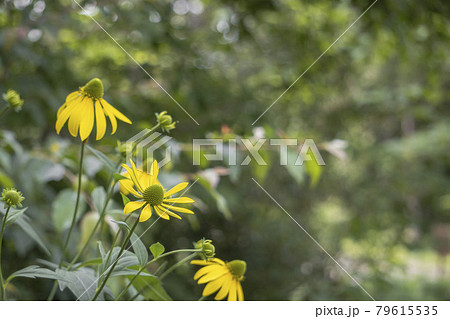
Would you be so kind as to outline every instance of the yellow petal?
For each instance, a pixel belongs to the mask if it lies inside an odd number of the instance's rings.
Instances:
[[[175,186],[167,192],[164,195],[165,198],[170,196],[182,190],[187,187],[188,183],[189,182],[184,182]]]
[[[237,291],[238,301],[244,301],[244,296],[242,286],[240,282],[239,281],[236,283],[237,287]]]
[[[207,296],[219,290],[224,282],[225,282],[227,278],[226,276],[223,276],[219,278],[208,283],[205,287],[202,294],[203,296]]]
[[[163,212],[156,206],[154,207],[157,214],[162,218],[168,220],[170,219],[168,214]]]
[[[142,198],[142,194],[141,196],[133,187],[134,183],[129,179],[121,179],[123,180],[119,180],[120,190],[120,192],[124,194],[124,195],[128,195],[130,193],[139,198]]]
[[[111,105],[105,100],[103,99],[101,99],[102,105],[105,109],[107,109],[109,113],[112,113],[115,117],[124,122],[130,124],[132,124],[132,122],[124,115]]]
[[[215,297],[215,300],[220,300],[224,299],[228,295],[230,287],[233,281],[233,278],[231,274],[228,276],[226,276],[226,278],[223,283],[221,288]]]
[[[57,119],[55,127],[57,134],[59,134],[61,129],[69,118],[75,108],[79,106],[83,99],[83,96],[78,96],[77,98],[70,101],[70,103],[66,103],[62,106],[60,108],[57,113]]]
[[[155,160],[152,165],[151,170],[151,174],[150,172],[151,178],[151,185],[155,184],[156,183],[159,172],[159,167],[157,161]]]
[[[122,164],[122,167],[129,173],[130,177],[134,184],[134,185],[139,192],[143,193],[143,189],[141,188],[137,178],[134,171],[131,168],[124,164]],[[133,162],[130,159],[130,161],[134,167],[135,167]]]
[[[95,103],[94,101],[95,108],[96,126],[97,131],[96,134],[96,140],[100,140],[104,135],[106,131],[106,120],[104,112],[99,102]]]
[[[204,267],[203,267],[196,272],[194,276],[194,280],[196,280],[205,275],[211,272],[218,271],[222,269],[223,267],[220,265],[213,263]],[[191,264],[193,264],[192,261]],[[202,261],[204,261],[203,259]]]
[[[150,218],[152,214],[151,208],[149,204],[147,204],[142,210],[139,219],[140,222],[144,222]]]
[[[78,133],[80,126],[81,121],[83,118],[85,110],[84,100],[81,100],[73,110],[70,115],[70,117],[68,123],[68,128],[70,133],[73,137],[77,137]]]
[[[208,265],[218,264],[221,265],[225,265],[225,262],[218,258],[213,258],[207,261],[205,260],[193,260],[192,259],[191,264],[198,265],[203,265],[201,266]]]
[[[85,104],[83,117],[80,123],[80,137],[82,141],[83,141],[88,138],[93,128],[95,118],[94,111],[94,103],[92,99],[88,98],[85,99]]]
[[[178,197],[180,198],[176,198],[164,199],[163,202],[166,203],[178,203],[182,204],[187,203],[193,203],[194,201],[193,199],[186,197]]]
[[[229,273],[229,272],[228,268],[224,267],[222,267],[218,270],[216,270],[205,275],[199,279],[198,284],[201,284],[215,280]]]
[[[237,292],[236,281],[237,280],[233,279],[230,286],[229,291],[228,297],[228,301],[237,301]]]
[[[117,121],[114,115],[109,109],[105,107],[105,103],[103,103],[107,101],[100,99],[99,101],[101,105],[102,106],[105,113],[109,118],[111,123],[112,129],[111,135],[112,135],[116,132],[117,128]]]
[[[169,205],[162,203],[162,207],[163,206],[176,212],[190,214],[195,214],[191,210],[184,208],[171,205]]]
[[[127,203],[124,208],[124,213],[127,214],[128,214],[135,211],[143,206],[146,202],[142,201],[131,201]]]
[[[71,93],[66,97],[65,103],[69,103],[78,97],[82,96],[81,95],[80,91],[75,91]]]
[[[151,184],[151,176],[145,172],[138,169],[136,175],[140,185],[142,188],[144,190],[150,186]]]
[[[156,206],[154,206],[161,210],[162,214],[163,213],[169,214],[168,215],[181,220],[182,218],[178,215],[165,208],[160,205]]]

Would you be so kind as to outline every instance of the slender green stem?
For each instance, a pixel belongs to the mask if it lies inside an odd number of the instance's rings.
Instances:
[[[107,265],[109,263],[113,250],[114,247],[118,238],[119,238],[120,233],[120,229],[119,229],[114,236],[112,242],[111,247],[108,253],[108,255],[106,259],[105,265]],[[127,216],[124,221],[125,223],[131,215],[127,215]]]
[[[82,141],[81,146],[80,159],[79,164],[78,181],[77,194],[76,198],[75,207],[71,224],[66,240],[64,244],[61,260],[59,264],[60,268],[67,252],[67,247],[69,243],[72,232],[76,223],[79,204],[80,196],[81,195],[82,177],[83,162],[84,156],[85,143],[83,142]]]
[[[7,219],[11,206],[8,206],[5,215],[3,219],[1,231],[0,236],[0,285],[1,295],[1,299],[3,302],[6,298],[5,293],[6,293],[5,288],[5,284],[3,278],[1,262],[1,251],[3,238],[5,227],[6,229],[6,223]]]
[[[180,261],[169,268],[162,274],[159,277],[160,280],[162,280],[169,274],[174,270],[180,266],[184,264],[197,255],[197,253],[194,253],[190,255],[181,260]]]
[[[131,237],[139,222],[139,218],[137,218],[136,221],[132,227],[123,243],[120,251],[114,263],[110,267],[108,272],[105,278],[102,282],[100,286],[97,290],[92,300],[95,301],[103,289],[110,276],[114,270],[118,262],[122,256],[123,251],[124,251],[127,244]]]
[[[77,194],[74,211],[70,228],[66,239],[64,244],[61,258],[58,266],[61,268],[65,258],[67,247],[69,243],[72,231],[76,223],[79,203],[81,193],[82,179],[82,174],[84,154],[85,144],[84,142],[81,142],[81,146],[79,166],[78,179]],[[55,280],[54,284],[50,293],[47,299],[48,301],[53,300],[56,293],[57,287],[57,280]]]
[[[138,278],[142,271],[152,263],[162,258],[172,254],[184,252],[196,252],[198,253],[202,251],[201,249],[179,249],[181,250],[176,250],[172,251],[162,254],[155,259],[155,258],[149,261],[143,266],[139,269],[139,270],[130,281],[128,284],[116,298],[115,301],[118,301],[128,290],[136,279]]]

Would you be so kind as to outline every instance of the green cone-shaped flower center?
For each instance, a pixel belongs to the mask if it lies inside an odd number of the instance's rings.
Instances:
[[[159,185],[155,184],[147,188],[142,194],[145,201],[151,205],[155,206],[161,204],[164,198],[164,189]]]
[[[83,87],[84,92],[89,96],[96,99],[99,99],[103,97],[103,85],[101,80],[97,78],[95,78],[91,80]]]
[[[243,276],[245,274],[246,270],[246,262],[241,260],[234,260],[232,261],[227,263],[227,265],[230,271],[235,277],[239,278]]]

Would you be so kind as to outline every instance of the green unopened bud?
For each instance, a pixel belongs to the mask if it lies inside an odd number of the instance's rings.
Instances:
[[[24,102],[24,100],[20,99],[20,96],[15,90],[9,89],[6,94],[3,94],[3,99],[7,102],[9,107],[13,108],[16,112],[19,112],[21,109]]]
[[[171,117],[168,113],[167,115],[167,111],[163,111],[163,112],[155,114],[157,119],[157,121],[160,125],[162,130],[168,132],[173,129],[175,128],[176,122],[173,122],[172,115]]]
[[[16,190],[15,188],[10,188],[8,189],[3,189],[2,193],[2,197],[1,200],[7,205],[15,208],[16,206],[21,207],[22,207],[21,203],[24,199],[21,192]]]
[[[195,244],[195,248],[197,249],[201,249],[202,250],[201,254],[202,253],[206,259],[213,258],[215,254],[215,246],[213,245],[211,240],[207,240],[204,239],[200,240]]]
[[[88,96],[95,99],[99,99],[103,97],[104,92],[103,89],[103,85],[101,80],[97,78],[93,78],[95,79],[90,80],[82,89]]]
[[[246,271],[246,262],[241,260],[234,260],[230,262],[227,262],[227,266],[232,274],[237,278],[239,279],[242,278]]]

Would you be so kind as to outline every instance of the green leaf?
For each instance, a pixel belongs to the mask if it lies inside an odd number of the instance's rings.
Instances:
[[[85,244],[92,232],[99,219],[99,215],[97,212],[93,211],[84,215],[80,223],[81,238],[79,246],[80,245],[81,246]],[[97,228],[96,233],[99,232]]]
[[[6,222],[6,226],[13,224],[28,208],[27,207],[19,210],[18,210],[11,208]],[[5,215],[6,212],[2,209],[0,209],[0,213],[1,215]],[[2,224],[3,218],[1,218],[0,222],[0,226]]]
[[[103,258],[95,258],[86,261],[82,263],[76,264],[74,266],[75,269],[77,269],[88,266],[93,266],[101,264],[103,260],[101,259]]]
[[[147,249],[138,236],[134,233],[131,236],[131,242],[134,252],[136,255],[138,259],[140,265],[143,266],[147,263],[148,259],[148,253]]]
[[[172,299],[167,293],[162,286],[160,280],[156,277],[150,274],[148,271],[144,270],[141,274],[144,274],[144,276],[139,276],[134,280],[133,285],[136,290],[142,295],[144,296],[146,300],[165,301],[171,301]],[[128,279],[132,280],[133,276],[128,276]]]
[[[111,218],[111,222],[118,224],[121,228],[122,227],[126,228],[127,231],[130,231],[131,229],[127,223],[122,221],[117,221]]]
[[[298,184],[302,184],[304,181],[304,167],[299,165],[295,165],[298,155],[298,153],[294,151],[288,149],[287,154],[287,163],[286,168],[289,174],[295,179]]]
[[[76,203],[76,192],[70,189],[65,189],[59,193],[53,203],[52,208],[52,218],[55,229],[59,232],[61,232],[70,226],[75,208]],[[85,208],[85,202],[81,196],[80,201],[78,208],[77,217],[78,219]]]
[[[101,213],[103,210],[106,200],[106,193],[103,187],[102,186],[98,186],[92,191],[91,196],[93,203],[98,213]]]
[[[113,174],[115,181],[119,181],[124,179],[128,179],[128,178],[120,174],[116,173]]]
[[[155,260],[156,259],[163,253],[164,253],[165,249],[163,245],[161,243],[157,242],[158,243],[155,243],[150,246],[150,250]]]
[[[317,184],[320,178],[322,171],[322,166],[318,165],[317,161],[315,158],[313,153],[309,150],[307,154],[311,156],[311,160],[306,161],[306,171],[310,177],[310,186],[314,188]]]
[[[6,281],[8,282],[17,277],[36,278],[42,278],[53,279],[62,280],[63,278],[56,273],[56,272],[49,269],[43,268],[40,267],[36,265],[32,265],[17,271],[12,274],[8,277]]]
[[[122,254],[114,269],[113,273],[121,271],[131,266],[139,265],[138,257],[133,253],[129,251],[125,250]],[[102,266],[100,267],[99,272],[102,273],[108,271],[117,258],[120,251],[120,247],[114,247],[112,251],[111,255],[108,261],[107,260],[108,253],[103,258]]]
[[[125,195],[121,193],[122,198],[124,206],[131,200]]]
[[[99,151],[86,144],[87,149],[88,149],[98,158],[112,171],[115,171],[115,166],[112,162],[106,155]]]
[[[84,301],[92,300],[95,294],[97,286],[97,279],[94,270],[87,268],[81,268],[74,271],[68,271],[64,269],[57,269],[56,272],[63,280],[58,280],[59,286],[61,291],[67,288],[74,294],[77,299]],[[104,291],[98,297],[98,301],[104,300]]]
[[[44,243],[40,238],[33,228],[29,223],[29,219],[26,215],[22,215],[16,220],[16,224],[31,238],[37,243],[46,254],[50,256],[51,254],[50,252]]]

